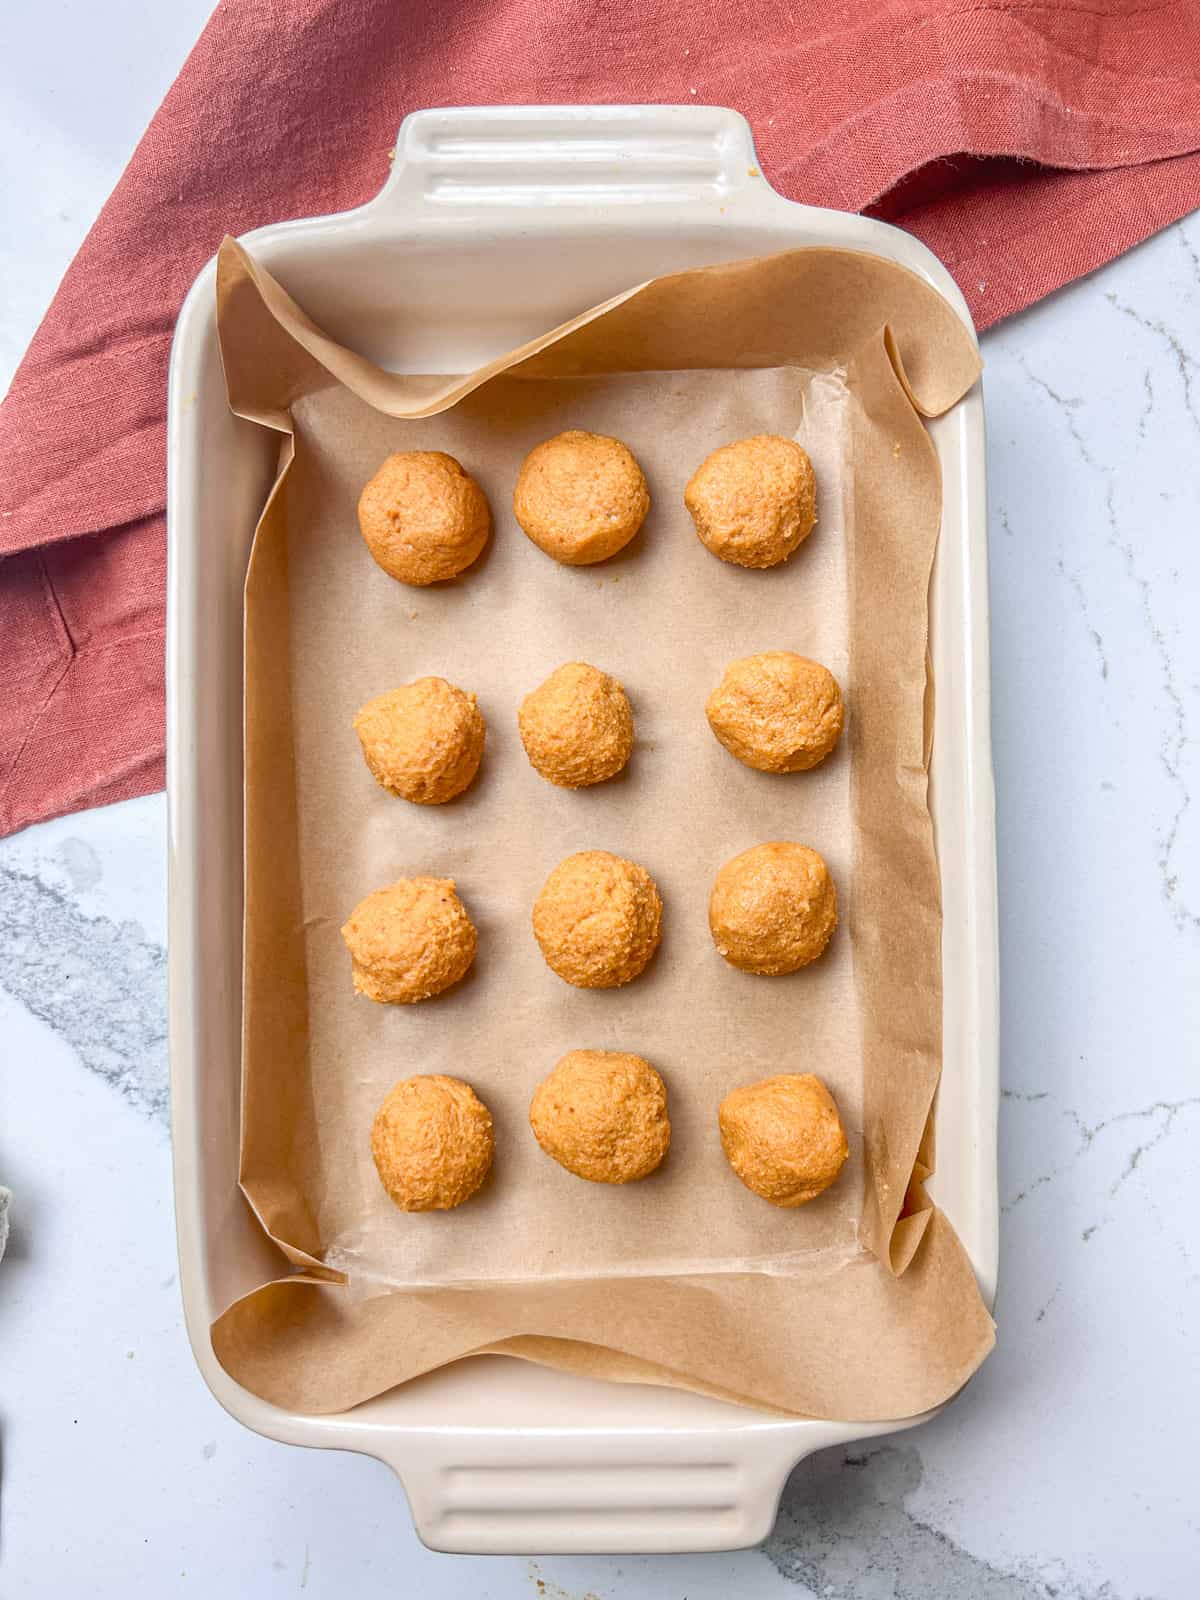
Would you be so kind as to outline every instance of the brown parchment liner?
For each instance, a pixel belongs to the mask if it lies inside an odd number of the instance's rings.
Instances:
[[[262,1224],[297,1270],[240,1298],[213,1325],[214,1350],[230,1374],[264,1398],[302,1412],[338,1411],[454,1359],[493,1350],[608,1379],[670,1383],[772,1409],[851,1420],[912,1416],[952,1394],[988,1354],[994,1334],[963,1248],[922,1187],[933,1165],[931,1110],[941,1063],[940,904],[927,794],[927,591],[941,504],[936,460],[919,417],[945,412],[976,380],[979,358],[953,311],[913,274],[873,256],[819,248],[677,274],[634,289],[463,379],[390,375],[330,340],[234,242],[225,241],[217,273],[221,346],[233,409],[282,433],[280,474],[257,531],[246,586],[246,886],[242,1187]],[[684,1140],[655,1179],[620,1190],[591,1189],[544,1161],[512,1110],[568,1043],[639,1049],[638,985],[654,1004],[657,1050]],[[831,419],[843,457],[818,480],[838,501],[787,568],[750,575],[714,562],[695,540],[678,498],[694,464],[725,430],[829,434]],[[458,1069],[500,1113],[496,1174],[477,1201],[446,1218],[387,1216],[363,1181],[367,1111],[394,1077],[447,1066],[441,1033],[471,1050]],[[588,843],[620,850],[629,835],[665,890],[667,937],[648,975],[626,991],[580,997],[529,958],[528,901],[554,862]],[[845,912],[830,957],[792,980],[756,980],[701,958],[696,925],[716,866],[758,837],[797,837],[828,849]],[[520,455],[537,436],[610,418],[651,470],[652,518],[627,557],[592,569],[559,569],[524,540],[507,506]],[[725,614],[732,656],[753,648],[811,648],[842,676],[850,714],[843,748],[819,773],[779,780],[745,771],[714,744],[702,718]],[[354,526],[355,491],[387,449],[443,447],[459,455],[486,487],[496,519],[493,552],[454,584],[408,591],[372,566]],[[336,928],[360,894],[405,872],[442,870],[447,856],[482,927],[477,972],[452,995],[413,1009],[354,1002]],[[834,1192],[799,1212],[778,1213],[744,1192],[721,1166],[714,1125],[718,1090],[775,1069],[826,1075],[847,1112],[856,1160]],[[631,689],[639,738],[629,779],[575,796],[549,789],[523,764],[503,636],[534,658],[543,632],[547,670],[574,655],[617,671]],[[481,781],[464,801],[421,813],[373,790],[348,722],[366,693],[435,671],[478,691],[490,725]],[[651,581],[660,559],[691,588],[661,592],[661,625],[622,635],[620,589]],[[801,636],[747,645],[745,619],[778,605],[786,583]],[[584,586],[594,586],[610,647],[569,648],[562,617],[583,616]],[[529,1183],[546,1225],[513,1234]],[[672,812],[669,796],[696,794],[704,826]],[[689,1218],[690,1246],[671,1245],[674,1213]]]

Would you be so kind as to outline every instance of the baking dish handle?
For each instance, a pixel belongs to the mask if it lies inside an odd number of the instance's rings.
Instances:
[[[411,213],[414,206],[442,214],[518,206],[596,208],[657,205],[712,203],[716,209],[743,192],[780,200],[761,178],[749,123],[734,110],[697,105],[462,107],[421,111],[405,118],[398,135],[390,179],[370,207]]]
[[[930,282],[974,331],[964,298],[949,272],[917,238],[876,219],[807,205],[784,198],[763,178],[747,118],[729,108],[688,104],[666,105],[455,107],[421,111],[406,117],[399,130],[389,178],[377,196],[353,215],[389,219],[404,238],[457,235],[483,250],[493,235],[515,231],[539,232],[530,210],[552,210],[556,233],[613,222],[613,258],[620,260],[621,233],[675,228],[693,238],[698,226],[709,226],[716,237],[745,239],[756,226],[769,230],[782,223],[793,236],[802,228],[807,244],[866,250],[898,261]]]
[[[381,1436],[359,1446],[391,1464],[403,1482],[419,1537],[429,1548],[450,1553],[540,1554],[701,1552],[744,1548],[760,1542],[773,1528],[782,1491],[792,1468],[812,1450],[880,1431],[879,1427],[809,1422],[800,1425],[811,1433],[800,1443],[795,1422],[783,1425],[762,1421],[758,1427],[666,1430],[508,1430],[490,1437],[486,1430],[431,1430],[397,1439],[394,1452]]]

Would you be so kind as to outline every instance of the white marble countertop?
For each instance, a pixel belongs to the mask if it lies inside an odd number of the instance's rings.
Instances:
[[[998,1350],[962,1397],[934,1423],[881,1445],[811,1459],[793,1474],[775,1535],[759,1550],[713,1557],[470,1559],[431,1555],[416,1542],[396,1479],[373,1460],[269,1444],[228,1419],[203,1387],[184,1337],[176,1276],[165,1105],[165,805],[161,796],[66,819],[0,842],[0,1180],[14,1189],[12,1245],[0,1271],[0,1588],[7,1597],[221,1594],[536,1600],[827,1596],[831,1600],[1194,1600],[1200,1575],[1200,1399],[1194,1317],[1200,1320],[1200,1048],[1200,683],[1200,219],[1194,218],[985,337],[991,492],[992,649],[1003,956],[1002,1251]],[[0,67],[0,380],[6,382],[58,279],[203,21],[206,0],[61,2],[12,13]]]

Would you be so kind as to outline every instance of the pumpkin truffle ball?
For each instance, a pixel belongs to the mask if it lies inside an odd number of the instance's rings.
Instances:
[[[709,924],[718,951],[730,965],[751,973],[774,976],[790,973],[814,961],[824,952],[837,924],[836,891],[826,863],[816,851],[794,842],[773,842],[757,845],[728,861],[718,872],[710,897]]]
[[[458,982],[471,966],[477,948],[477,932],[457,894],[453,880],[424,876],[403,880],[369,894],[354,909],[341,932],[351,956],[355,992],[381,1003],[408,1004],[434,997]]]
[[[633,742],[633,722],[629,703],[620,681],[592,666],[581,662],[570,662],[561,666],[523,700],[518,715],[521,740],[531,764],[547,780],[560,787],[579,788],[605,781],[621,771],[629,759]]]
[[[411,586],[424,586],[457,576],[477,559],[487,542],[491,526],[490,510],[482,489],[453,456],[437,451],[400,452],[387,458],[363,490],[358,506],[359,528],[373,558],[391,576]]]
[[[727,750],[746,765],[762,772],[791,773],[813,768],[832,752],[842,732],[844,717],[843,701],[836,679],[823,665],[790,651],[769,651],[732,662],[707,701],[706,714],[715,736]]]
[[[684,498],[700,539],[713,554],[730,563],[751,568],[769,568],[787,559],[810,533],[815,523],[815,479],[809,455],[793,440],[774,435],[757,435],[720,447],[706,458],[687,485]]]
[[[669,1148],[670,1134],[665,1086],[657,1070],[636,1054],[578,1049],[565,1055],[534,1093],[529,1114],[531,1127],[543,1151],[575,1176],[597,1183],[622,1184],[644,1178],[659,1166]]]
[[[425,677],[377,696],[363,706],[353,720],[368,768],[378,783],[394,795],[418,804],[439,805],[456,797],[470,785],[477,773],[485,742],[486,726],[475,697],[439,677]]]
[[[819,1078],[810,1074],[782,1074],[733,1090],[719,1105],[719,1125],[722,1148],[737,1177],[752,1191],[779,1207],[796,1207],[809,1202],[835,1182],[848,1156],[848,1146],[835,1101]]]
[[[638,976],[648,964],[661,939],[662,901],[652,877],[640,865],[604,851],[591,850],[572,855],[559,864],[549,876],[533,907],[533,931],[547,963],[563,981],[587,989],[620,987]]]
[[[424,1075],[401,1080],[388,1092],[374,1120],[371,1135],[371,1150],[381,1182],[394,1203],[404,1211],[448,1210],[463,1203],[481,1187],[491,1167],[494,1148],[493,1122],[489,1111],[465,1082],[450,1076]]]
[[[513,507],[517,521],[534,544],[558,561],[569,566],[589,565],[609,558],[632,540],[647,516],[651,500],[644,476],[629,448],[614,438],[573,429],[535,446],[522,464],[514,492]]]

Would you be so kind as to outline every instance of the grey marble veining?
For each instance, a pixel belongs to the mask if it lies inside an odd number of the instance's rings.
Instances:
[[[925,1468],[915,1443],[903,1442],[843,1455],[827,1452],[810,1459],[793,1474],[782,1501],[777,1526],[761,1549],[782,1577],[824,1600],[1053,1600],[1120,1600],[1110,1584],[1081,1581],[1057,1567],[1026,1559],[1013,1566],[994,1564],[975,1555],[910,1509],[909,1501],[921,1484]]]
[[[83,915],[73,895],[32,874],[0,865],[0,986],[69,1044],[83,1066],[98,1075],[132,1105],[164,1121],[167,1113],[165,948],[147,940],[137,922],[118,923],[109,917]],[[93,851],[77,838],[64,850],[75,889],[93,887],[100,875]]]

